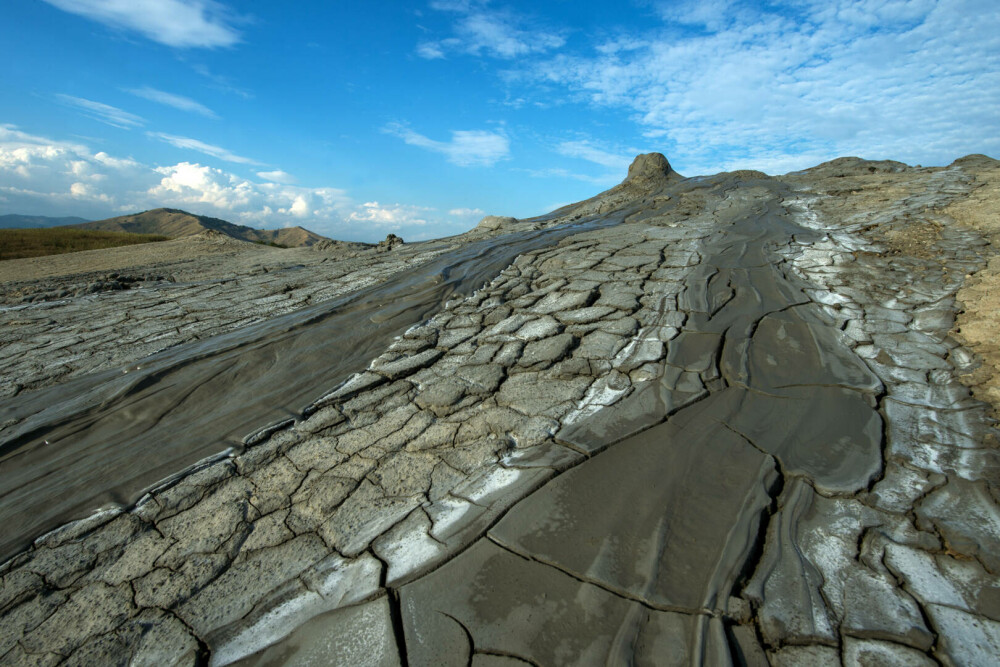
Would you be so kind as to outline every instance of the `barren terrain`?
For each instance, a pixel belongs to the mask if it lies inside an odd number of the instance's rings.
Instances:
[[[0,593],[0,664],[401,664],[420,665],[693,664],[853,665],[990,664],[1000,652],[1000,458],[989,404],[998,405],[996,319],[998,162],[976,155],[938,169],[846,158],[778,178],[750,171],[684,179],[655,153],[638,157],[622,186],[535,219],[489,218],[467,235],[386,250],[340,245],[286,251],[206,235],[157,244],[168,252],[143,256],[143,247],[24,263],[2,275],[0,513],[7,527]]]

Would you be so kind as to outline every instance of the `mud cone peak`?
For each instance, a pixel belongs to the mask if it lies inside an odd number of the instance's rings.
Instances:
[[[662,185],[680,178],[679,174],[674,171],[666,157],[660,153],[655,152],[637,155],[629,167],[624,184],[631,184],[646,187]]]

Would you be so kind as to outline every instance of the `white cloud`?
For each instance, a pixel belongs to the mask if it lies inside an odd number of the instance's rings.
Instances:
[[[156,132],[147,132],[148,136],[152,137],[181,149],[193,150],[214,157],[230,162],[244,164],[259,165],[260,163],[254,160],[234,154],[226,149],[191,138]]]
[[[348,216],[349,221],[362,222],[392,230],[399,230],[406,226],[422,226],[428,224],[427,213],[435,211],[435,209],[426,207],[398,204],[383,205],[376,201],[371,201],[363,204]]]
[[[436,59],[441,59],[445,58],[445,52],[442,44],[435,42],[429,42],[425,43],[422,43],[417,46],[417,54],[421,57],[429,60]]]
[[[246,224],[299,224],[306,220],[332,220],[341,219],[352,210],[353,206],[345,191],[334,188],[306,188],[268,183],[256,183],[220,169],[194,163],[182,162],[177,164],[153,169],[160,177],[159,182],[145,193],[150,200],[170,204],[158,204],[178,207],[206,205],[217,211],[219,216],[233,218]]]
[[[773,172],[804,167],[840,155],[898,159],[913,163],[944,164],[968,152],[1000,153],[1000,16],[991,0],[855,0],[833,3],[816,0],[786,0],[761,6],[740,2],[663,2],[663,27],[619,42],[601,42],[587,55],[559,55],[522,66],[511,79],[540,85],[539,93],[551,99],[554,84],[572,99],[584,98],[594,105],[618,107],[630,113],[647,138],[657,138],[661,149],[684,174],[747,167]]]
[[[91,153],[87,147],[76,143],[55,141],[25,133],[11,126],[0,126],[0,191],[7,199],[6,209],[13,211],[50,211],[98,217],[164,206],[190,209],[247,224],[262,225],[297,224],[306,218],[314,222],[334,223],[345,220],[357,208],[344,191],[336,188],[307,188],[271,183],[258,183],[214,167],[187,162],[158,167],[147,166],[129,158],[115,158],[103,152]]]
[[[155,183],[155,175],[147,168],[128,158],[113,158],[102,152],[92,154],[86,146],[73,142],[55,141],[25,133],[10,125],[0,125],[0,194],[5,200],[5,207],[8,211],[58,215],[81,215],[85,217],[100,217],[112,207],[117,197],[108,188],[126,192],[142,191]]]
[[[93,157],[94,161],[104,166],[120,170],[132,168],[139,168],[143,165],[130,158],[117,158],[110,156],[102,151],[97,153]]]
[[[600,53],[606,55],[645,48],[649,45],[646,41],[629,36],[630,37],[619,37],[599,44],[594,48]]]
[[[401,138],[408,144],[444,154],[451,163],[461,166],[491,166],[510,155],[509,139],[501,133],[483,130],[453,130],[451,141],[445,142],[434,140],[422,135],[399,123],[393,123],[386,126],[385,131]]]
[[[460,217],[473,217],[486,215],[484,210],[477,208],[456,208],[448,211],[449,215]]]
[[[144,118],[112,106],[87,99],[64,94],[57,94],[56,97],[64,103],[77,109],[89,117],[112,126],[125,129],[142,126],[145,122]]]
[[[422,42],[417,47],[418,56],[428,59],[443,59],[448,52],[459,52],[477,56],[484,55],[504,59],[511,59],[552,50],[564,46],[565,38],[560,32],[529,25],[525,18],[516,16],[510,12],[488,9],[485,2],[435,2],[430,5],[434,9],[458,13],[453,28],[454,36],[435,41]]]
[[[240,41],[240,35],[232,25],[237,19],[225,6],[213,0],[44,0],[60,9],[85,17],[116,29],[135,31],[154,41],[170,46],[179,48],[232,46]]]
[[[140,97],[168,106],[184,111],[196,113],[209,118],[216,119],[218,118],[217,114],[210,109],[198,102],[192,99],[146,86],[138,89],[129,89],[128,92]]]
[[[342,189],[330,187],[310,188],[273,182],[256,182],[218,168],[187,161],[165,166],[148,166],[130,158],[113,157],[104,152],[93,153],[85,145],[34,136],[9,125],[0,125],[0,213],[10,212],[46,215],[76,215],[96,219],[159,207],[178,208],[254,226],[275,227],[301,225],[334,238],[375,241],[391,230],[412,238],[427,238],[455,233],[454,220],[438,214],[436,209],[399,203],[383,205],[375,201],[358,204]]]
[[[257,176],[265,180],[288,185],[293,185],[297,180],[290,174],[281,170],[275,170],[273,171],[267,171],[257,172]]]

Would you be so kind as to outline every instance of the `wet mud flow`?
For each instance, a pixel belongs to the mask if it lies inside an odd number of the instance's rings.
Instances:
[[[556,243],[565,236],[621,222],[622,213],[551,229],[526,231],[472,243],[377,286],[209,339],[173,347],[122,370],[96,373],[0,402],[0,423],[17,422],[0,435],[0,524],[5,526],[0,542],[0,558],[8,556],[39,534],[109,503],[127,505],[135,501],[144,490],[202,459],[230,448],[240,448],[253,429],[299,417],[305,408],[354,372],[360,370],[396,336],[435,313],[446,301],[481,287],[521,253]]]
[[[616,656],[623,661],[662,660],[666,644],[679,662],[725,664],[731,659],[731,645],[738,645],[729,601],[750,574],[768,509],[790,479],[806,478],[815,488],[832,493],[855,493],[881,473],[882,420],[876,409],[882,382],[834,335],[831,324],[773,251],[795,237],[807,243],[815,234],[792,223],[774,199],[744,209],[704,243],[701,264],[690,274],[677,305],[690,315],[682,333],[671,344],[664,378],[559,433],[556,439],[592,456],[518,503],[469,551],[400,591],[409,664],[459,664],[454,656],[478,652],[516,657],[534,664],[558,664],[568,655]]]

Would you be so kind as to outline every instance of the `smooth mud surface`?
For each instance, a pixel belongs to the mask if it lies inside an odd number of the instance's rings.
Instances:
[[[127,374],[97,371],[6,398],[4,520],[20,529],[6,542],[11,553],[51,525],[111,497],[122,506],[59,527],[0,568],[0,664],[426,665],[693,664],[853,665],[990,664],[1000,652],[1000,455],[989,411],[962,383],[982,362],[952,335],[965,277],[986,272],[993,252],[982,229],[948,217],[964,200],[988,207],[980,187],[996,162],[968,157],[940,170],[847,158],[775,179],[753,171],[682,180],[659,155],[638,157],[623,185],[531,223],[496,220],[467,238],[394,260],[406,269],[364,289],[167,349]],[[185,470],[130,504],[140,489],[230,444],[234,451]],[[9,493],[6,480],[21,476],[23,494]]]

